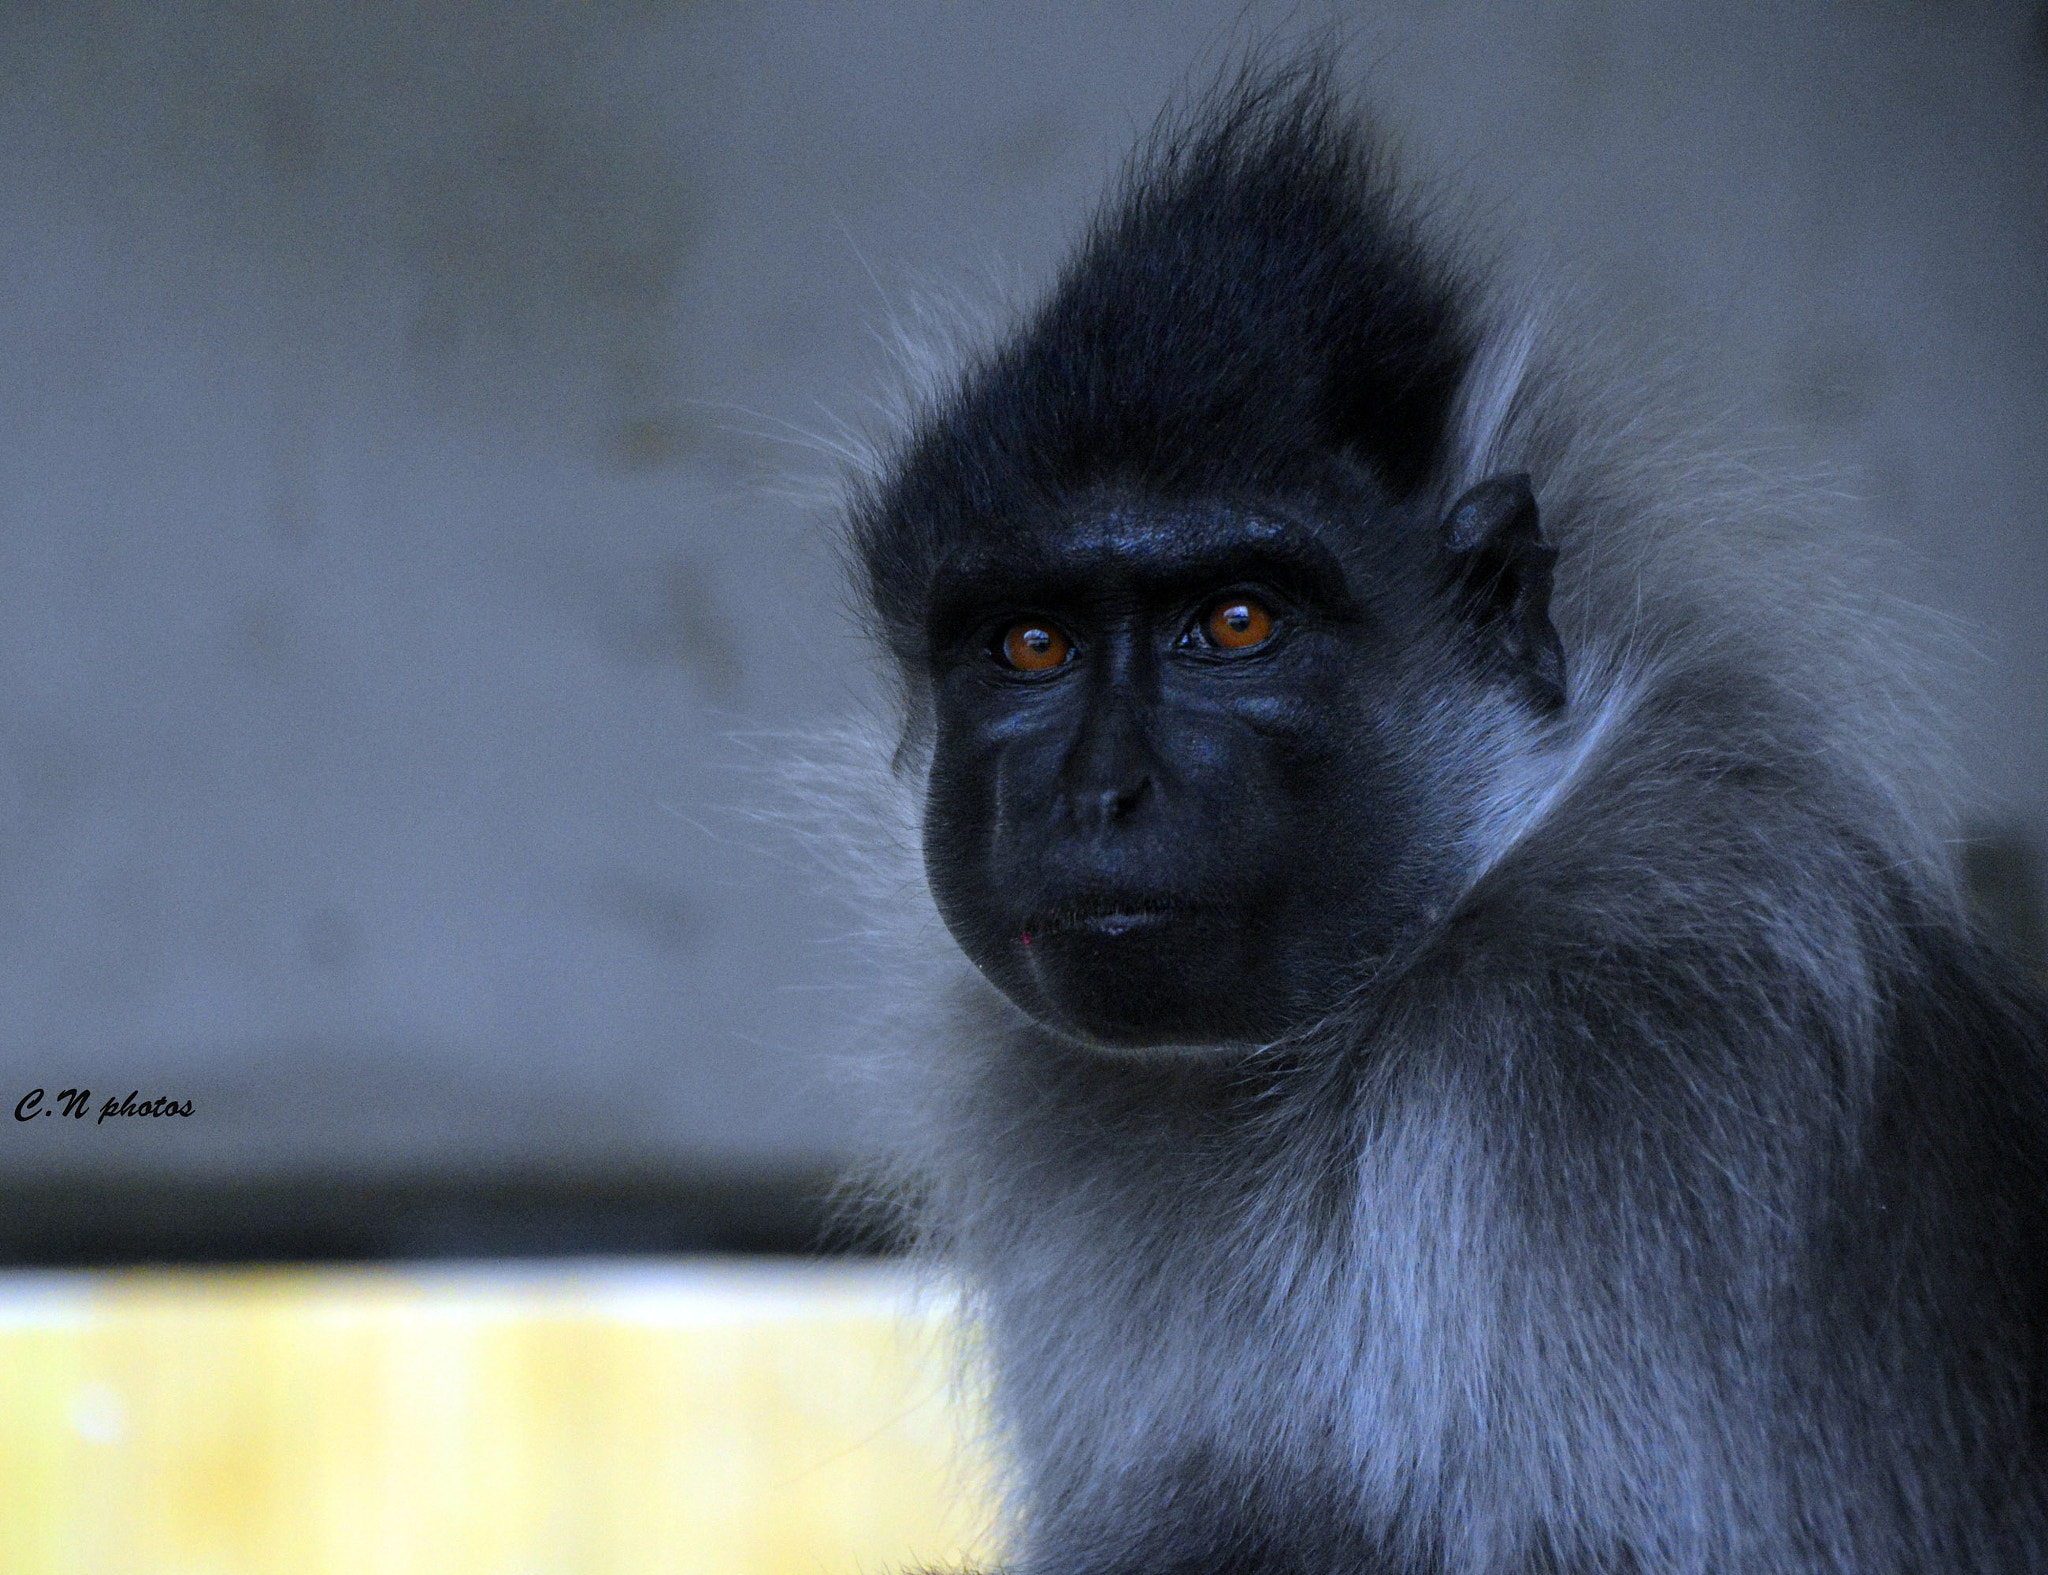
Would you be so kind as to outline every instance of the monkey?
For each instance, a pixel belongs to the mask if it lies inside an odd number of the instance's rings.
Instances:
[[[901,702],[888,769],[944,936],[907,1055],[917,1113],[894,1159],[919,1234],[966,1286],[1012,1478],[1016,1575],[1890,1575],[2047,1570],[2048,1006],[2024,972],[1976,932],[1947,867],[1946,824],[1892,673],[1890,616],[1798,557],[1799,494],[1726,483],[1545,317],[1525,313],[1399,179],[1326,58],[1252,64],[1170,112],[1142,145],[1043,300],[948,375],[847,492],[843,520],[858,600]]]

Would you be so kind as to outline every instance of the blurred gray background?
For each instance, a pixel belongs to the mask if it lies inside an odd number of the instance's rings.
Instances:
[[[1256,4],[179,4],[56,0],[0,10],[0,1106],[35,1087],[192,1099],[192,1118],[0,1124],[1,1254],[49,1257],[73,1237],[144,1255],[214,1222],[217,1252],[279,1253],[576,1245],[609,1219],[608,1245],[747,1244],[747,1198],[795,1198],[844,1157],[853,1092],[835,1072],[862,989],[844,917],[800,858],[743,819],[761,734],[831,723],[874,693],[828,545],[834,433],[878,428],[890,325],[928,295],[1023,298],[1046,281],[1106,178],[1176,85],[1251,40],[1339,25],[1354,75],[1426,176],[1506,254],[1570,272],[1653,334],[1695,343],[1709,379],[1743,390],[1799,457],[1832,466],[1902,556],[1886,585],[1967,621],[1956,725],[1987,890],[2020,915],[2034,898],[2024,855],[2048,830],[2048,11],[2032,1]]]

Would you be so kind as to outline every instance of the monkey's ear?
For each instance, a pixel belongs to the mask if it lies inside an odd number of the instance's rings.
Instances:
[[[1519,474],[1489,478],[1470,489],[1454,503],[1441,526],[1440,539],[1455,597],[1478,636],[1497,650],[1529,687],[1544,710],[1554,709],[1565,703],[1564,660],[1561,643],[1548,615],[1556,550],[1544,541],[1529,476]]]

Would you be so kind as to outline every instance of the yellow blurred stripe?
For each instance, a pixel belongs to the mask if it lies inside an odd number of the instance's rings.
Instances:
[[[681,1261],[461,1268],[0,1275],[0,1569],[11,1575],[336,1575],[854,1575],[989,1556],[990,1494],[953,1402],[946,1309],[886,1264]]]

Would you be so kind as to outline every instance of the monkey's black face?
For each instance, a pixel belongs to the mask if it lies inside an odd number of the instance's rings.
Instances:
[[[937,732],[924,829],[928,871],[942,915],[966,953],[1020,1008],[1063,1033],[1106,1048],[1257,1041],[1277,1036],[1331,1004],[1416,906],[1418,825],[1386,741],[1397,700],[1393,641],[1334,553],[1308,528],[1219,506],[1180,507],[1104,505],[1053,525],[967,545],[946,562],[933,589],[929,630]]]

